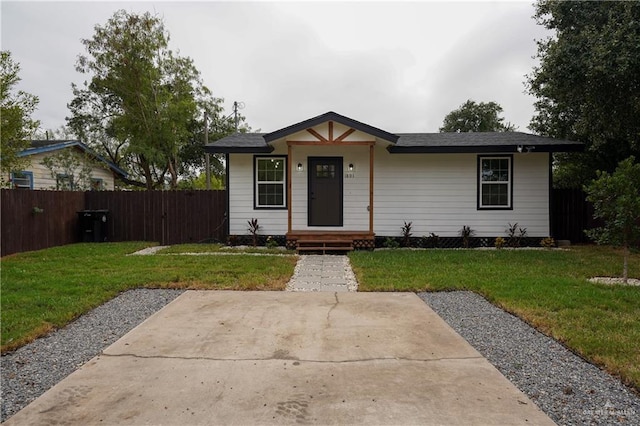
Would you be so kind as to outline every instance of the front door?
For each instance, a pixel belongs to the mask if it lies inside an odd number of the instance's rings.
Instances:
[[[343,161],[342,157],[308,157],[308,226],[343,226],[343,190],[342,167]]]

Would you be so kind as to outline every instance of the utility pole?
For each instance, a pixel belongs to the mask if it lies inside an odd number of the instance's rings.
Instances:
[[[238,112],[239,110],[244,108],[245,104],[241,102],[234,101],[233,106],[233,111],[235,128],[235,132],[238,133],[239,123],[239,117]]]
[[[205,154],[206,164],[206,189],[209,190],[211,189],[211,184],[210,161],[210,155],[207,151]],[[205,147],[208,143],[208,131],[209,133],[208,124],[208,113],[206,110],[204,113],[204,127],[205,125],[204,134],[204,141]]]

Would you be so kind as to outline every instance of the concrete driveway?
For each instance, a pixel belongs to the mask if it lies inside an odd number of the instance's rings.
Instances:
[[[319,293],[190,291],[182,295],[7,421],[6,425],[29,424],[159,424],[174,425],[197,424],[451,424],[550,425],[554,423],[413,293]]]

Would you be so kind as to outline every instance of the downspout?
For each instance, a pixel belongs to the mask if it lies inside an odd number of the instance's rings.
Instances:
[[[230,183],[229,174],[230,176],[229,169],[230,171],[229,162],[229,157],[230,159],[229,153],[225,153],[225,179],[226,201],[226,209],[225,213],[226,227],[226,234],[228,238],[230,234],[230,219],[229,215],[230,205]]]
[[[369,234],[373,235],[374,228],[373,224],[374,216],[374,207],[373,203],[374,193],[374,151],[375,143],[370,145],[369,154]]]
[[[549,156],[548,160],[549,166],[548,180],[549,192],[548,196],[549,200],[548,202],[549,228],[549,236],[555,239],[554,227],[555,223],[554,216],[554,212],[553,181],[553,153],[549,151]]]

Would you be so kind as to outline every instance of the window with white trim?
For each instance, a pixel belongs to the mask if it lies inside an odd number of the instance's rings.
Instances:
[[[512,209],[512,156],[479,156],[478,161],[478,209]]]
[[[12,187],[16,189],[33,189],[33,173],[25,171],[21,171],[17,172],[12,172],[11,177]]]
[[[257,157],[255,159],[255,208],[286,208],[286,157]]]

